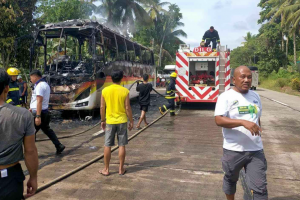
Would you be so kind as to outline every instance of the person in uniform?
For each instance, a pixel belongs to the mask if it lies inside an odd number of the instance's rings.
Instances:
[[[217,42],[220,46],[220,40],[219,35],[217,29],[216,31],[212,25],[209,30],[207,30],[203,36],[202,41],[202,43],[205,42],[205,47],[208,47],[212,41],[213,45],[213,48],[212,46],[213,51],[216,51]]]
[[[20,71],[16,68],[12,67],[14,68],[10,68],[7,70],[7,74],[10,76],[9,91],[7,96],[6,103],[19,107],[21,107],[21,102],[22,100],[19,93],[19,85],[17,81],[17,76],[19,75]]]
[[[159,107],[159,110],[161,114],[164,114],[169,108],[170,110],[170,114],[171,116],[175,116],[175,102],[176,96],[175,98],[176,88],[175,89],[177,74],[178,73],[174,72],[170,75],[170,83],[168,84],[166,92],[167,96],[165,97],[168,101],[168,105],[164,105],[161,107]]]

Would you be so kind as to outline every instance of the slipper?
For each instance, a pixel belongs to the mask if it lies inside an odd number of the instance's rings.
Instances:
[[[126,171],[127,172],[126,168],[123,174],[118,174],[121,176],[125,175]]]
[[[111,174],[107,173],[109,174],[103,174],[102,171],[99,171],[100,174],[104,176],[109,176]]]
[[[141,130],[143,128],[139,127],[135,127],[138,129],[136,130]]]

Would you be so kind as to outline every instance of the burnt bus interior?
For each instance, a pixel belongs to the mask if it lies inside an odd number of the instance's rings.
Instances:
[[[112,70],[124,70],[124,77],[141,77],[143,73],[153,74],[154,56],[152,50],[137,43],[131,41],[127,38],[97,22],[86,20],[72,20],[63,22],[51,24],[47,24],[40,27],[33,44],[31,48],[30,67],[31,71],[33,67],[33,60],[43,54],[43,70],[48,82],[51,87],[51,93],[62,94],[71,92],[77,89],[81,83],[95,80],[103,79],[103,81],[97,82],[97,88],[101,87],[100,83],[104,84],[105,78],[111,74]],[[56,102],[68,103],[70,98],[63,99],[59,97]]]

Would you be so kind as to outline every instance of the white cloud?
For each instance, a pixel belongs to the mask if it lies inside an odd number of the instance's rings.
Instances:
[[[243,38],[248,31],[256,35],[260,27],[257,23],[259,16],[260,8],[256,6],[260,0],[209,0],[211,1],[203,0],[169,0],[169,2],[178,4],[183,14],[182,22],[186,25],[180,29],[183,29],[189,37],[181,39],[193,47],[199,46],[199,44],[205,31],[209,29],[210,26],[214,26],[219,33],[222,45],[228,45],[228,47],[232,49],[241,46],[241,42],[243,42]]]

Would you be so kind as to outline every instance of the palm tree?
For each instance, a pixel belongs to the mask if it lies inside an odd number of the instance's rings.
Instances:
[[[145,9],[148,13],[148,14],[152,20],[157,19],[160,15],[161,13],[166,14],[167,12],[164,8],[163,10],[163,6],[171,5],[171,3],[167,2],[160,2],[160,0],[151,0],[146,4],[144,5]]]
[[[179,10],[177,5],[173,4],[172,3],[169,7],[169,11],[165,14],[161,15],[156,19],[154,21],[155,28],[157,37],[157,41],[160,46],[159,55],[159,61],[158,65],[161,67],[162,54],[163,48],[164,43],[169,41],[170,40],[174,40],[181,41],[178,37],[182,36],[183,37],[187,37],[187,34],[182,30],[177,28],[184,26],[184,23],[180,22],[181,16],[182,18],[181,13],[176,12]]]
[[[142,4],[147,3],[147,0],[116,0],[115,4],[114,5],[115,10],[116,10],[114,14],[114,21],[117,25],[121,25],[123,30],[124,31],[122,31],[124,35],[128,36],[128,31],[132,33],[134,30],[134,25],[135,21],[139,22],[145,25],[147,25],[151,24],[151,20],[149,16],[145,10],[142,6]]]
[[[286,21],[287,26],[291,27],[289,32],[293,34],[294,54],[294,64],[297,65],[297,61],[296,44],[296,36],[297,32],[299,35],[300,21],[300,1],[298,0],[290,0],[291,2],[291,4],[290,5],[285,7],[285,11],[288,15],[288,17]],[[300,66],[299,68],[299,73],[300,71]]]

